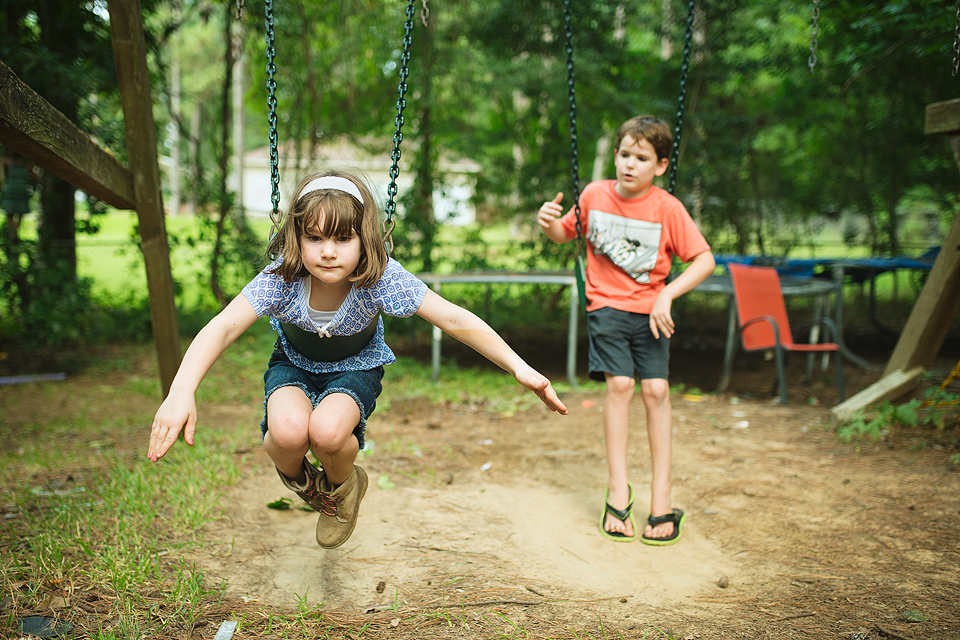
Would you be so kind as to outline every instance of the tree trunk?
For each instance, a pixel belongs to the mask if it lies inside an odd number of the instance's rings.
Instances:
[[[438,17],[437,4],[431,5],[431,14],[426,27],[423,31],[422,44],[421,102],[423,106],[420,115],[419,139],[420,145],[417,171],[415,179],[415,198],[414,209],[421,228],[420,251],[424,271],[432,271],[433,267],[432,255],[437,229],[437,225],[434,213],[433,191],[434,181],[432,139],[433,135],[432,124],[432,76],[434,24]]]
[[[228,191],[228,163],[230,155],[231,111],[232,82],[234,58],[233,38],[231,36],[231,19],[234,9],[230,4],[226,2],[224,20],[225,65],[221,99],[221,133],[219,161],[219,180],[218,213],[215,239],[210,264],[211,272],[210,281],[211,291],[221,307],[225,307],[228,300],[220,285],[219,278],[219,265],[223,248],[223,239],[227,218],[231,210],[230,195]]]
[[[64,270],[61,275],[61,281],[66,287],[76,281],[75,212],[75,187],[47,171],[42,181],[40,225],[38,230],[40,258],[45,269],[59,263]],[[73,56],[73,51],[63,51],[76,40],[64,31],[73,28],[74,13],[69,6],[60,3],[45,2],[37,4],[37,16],[40,29],[40,43],[56,55]],[[71,90],[59,85],[51,78],[45,79],[45,74],[31,74],[31,86],[54,107],[73,123],[77,121],[79,97]]]
[[[64,284],[76,282],[75,202],[74,197],[76,188],[49,172],[45,172],[42,183],[41,202],[41,214],[38,232],[40,259],[44,269],[56,267],[61,270],[61,277]]]

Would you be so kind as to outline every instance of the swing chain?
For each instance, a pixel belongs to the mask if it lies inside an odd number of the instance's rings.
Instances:
[[[957,4],[956,21],[954,46],[953,47],[953,58],[952,75],[955,77],[960,69],[960,0],[958,0]]]
[[[277,105],[276,92],[277,84],[275,79],[276,69],[275,62],[273,0],[265,0],[266,44],[267,69],[268,79],[267,83],[268,91],[268,114],[272,193],[271,197],[272,209],[270,213],[271,227],[271,239],[279,230],[279,204],[280,200],[279,177],[279,165],[277,123],[276,109]]]
[[[817,61],[816,50],[817,52],[818,43],[817,36],[818,38],[820,28],[818,23],[818,19],[820,15],[819,0],[814,0],[812,14],[811,35],[811,39],[809,47],[810,51],[810,56],[808,60],[808,64],[812,74]]]
[[[582,243],[582,230],[581,211],[579,201],[580,194],[579,175],[577,118],[575,88],[574,53],[572,38],[571,13],[570,8],[571,0],[564,0],[564,8],[563,13],[565,28],[565,49],[567,57],[567,81],[568,89],[572,168],[574,209],[576,218],[577,248],[578,256]]]
[[[388,201],[385,207],[386,219],[384,223],[385,239],[388,255],[392,252],[393,246],[392,232],[395,225],[393,218],[396,208],[395,198],[398,191],[396,180],[399,174],[399,161],[401,157],[400,146],[403,138],[402,129],[404,122],[403,112],[405,105],[405,95],[407,88],[406,80],[409,74],[408,65],[410,57],[411,35],[413,27],[414,5],[415,0],[409,0],[405,13],[406,19],[404,27],[403,46],[401,58],[400,81],[398,87],[397,114],[395,121],[396,129],[393,138],[394,146],[391,154],[392,164],[389,171],[390,182],[387,188]]]
[[[670,163],[671,169],[668,185],[668,193],[674,194],[679,156],[679,151],[683,118],[685,107],[686,84],[688,75],[695,10],[695,0],[690,0],[688,4],[688,14],[686,24],[685,41],[681,66],[680,83],[673,144]]]
[[[236,16],[237,20],[241,20],[244,6],[244,0],[236,0]]]
[[[428,20],[430,11],[428,5],[428,0],[422,0],[421,18],[423,27],[426,28],[428,25]]]

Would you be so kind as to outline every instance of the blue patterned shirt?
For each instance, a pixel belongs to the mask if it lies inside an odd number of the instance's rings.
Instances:
[[[305,277],[287,284],[278,273],[266,273],[280,264],[278,259],[243,288],[242,293],[252,305],[258,317],[269,316],[271,325],[277,332],[284,351],[293,364],[311,373],[328,373],[370,369],[395,362],[395,355],[385,342],[382,319],[378,316],[380,311],[394,317],[409,317],[416,313],[427,291],[426,285],[391,258],[382,277],[371,287],[352,287],[344,302],[329,322],[320,327],[309,318]],[[280,323],[292,324],[302,329],[325,337],[354,335],[365,329],[375,318],[377,322],[376,334],[359,354],[333,362],[314,361],[300,354],[288,342],[281,328]]]

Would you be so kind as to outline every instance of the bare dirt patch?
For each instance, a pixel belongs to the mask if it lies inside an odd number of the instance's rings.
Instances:
[[[690,515],[680,543],[666,548],[608,542],[597,531],[606,475],[601,429],[602,391],[566,393],[571,415],[562,418],[541,407],[514,413],[497,413],[481,402],[432,405],[421,398],[401,399],[374,414],[368,429],[373,451],[359,460],[372,479],[355,534],[342,548],[325,552],[314,544],[315,514],[266,508],[269,502],[293,495],[283,489],[265,453],[244,448],[244,477],[224,500],[226,515],[201,530],[205,546],[191,558],[211,581],[225,581],[227,598],[213,623],[242,612],[248,618],[273,607],[321,606],[327,620],[341,623],[333,637],[375,637],[435,639],[453,637],[598,638],[751,638],[960,639],[960,473],[949,457],[959,451],[960,430],[897,430],[877,442],[839,443],[828,426],[837,391],[827,373],[805,382],[803,359],[790,363],[790,406],[772,405],[773,363],[740,353],[729,393],[693,401],[674,395],[674,503]],[[55,385],[0,388],[0,413],[4,413],[0,447],[15,447],[34,434],[27,426],[69,406],[72,398],[93,398],[117,376],[150,375],[148,354],[129,371],[77,377]],[[675,348],[671,381],[711,389],[719,374],[719,348]],[[648,458],[641,402],[634,400],[630,460],[638,524],[645,517],[649,491]],[[248,421],[254,429],[261,412],[260,402],[200,406],[202,429]],[[856,393],[880,375],[847,366],[848,393]],[[113,446],[134,452],[146,445],[129,432]],[[957,360],[947,348],[936,371],[949,371]],[[534,342],[526,358],[550,360]],[[188,637],[210,637],[210,623]],[[104,416],[121,409],[93,403]],[[562,364],[546,372],[561,380]]]
[[[899,432],[878,442],[839,444],[828,426],[832,384],[799,382],[803,363],[793,363],[790,407],[770,404],[773,364],[757,361],[739,366],[733,391],[749,389],[763,398],[745,400],[731,393],[692,401],[674,396],[674,503],[690,515],[679,545],[663,548],[608,542],[597,532],[606,474],[600,424],[603,393],[572,392],[564,396],[572,414],[561,418],[540,407],[512,415],[492,413],[477,405],[432,405],[413,399],[374,415],[367,432],[375,447],[360,462],[372,479],[355,534],[342,548],[325,552],[314,544],[315,515],[299,510],[268,510],[265,504],[286,494],[265,456],[231,493],[227,517],[205,528],[208,550],[197,557],[208,575],[228,581],[228,595],[245,601],[293,606],[302,601],[358,618],[391,612],[412,637],[445,637],[457,629],[425,622],[414,614],[445,607],[468,616],[496,610],[537,638],[564,629],[603,629],[613,637],[653,637],[668,629],[682,638],[960,638],[960,473],[948,458],[957,451],[957,432]],[[630,451],[638,523],[645,517],[649,493],[648,458],[640,399],[633,405]],[[850,369],[848,384],[853,394],[879,375]],[[680,368],[705,366],[695,355],[676,358]],[[824,398],[819,407],[808,404],[808,398]]]

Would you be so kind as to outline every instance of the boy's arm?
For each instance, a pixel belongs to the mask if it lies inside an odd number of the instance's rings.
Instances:
[[[563,244],[567,242],[571,239],[566,234],[560,221],[563,211],[561,204],[563,195],[560,191],[554,199],[555,200],[545,202],[538,211],[537,220],[547,237],[556,243]]]
[[[152,425],[148,456],[150,460],[155,461],[162,457],[175,443],[180,432],[185,427],[185,439],[188,444],[193,445],[197,417],[195,394],[199,384],[222,353],[248,328],[257,320],[257,313],[244,295],[240,294],[199,332],[186,352],[166,398],[158,410]]]
[[[715,270],[715,260],[712,252],[706,251],[694,257],[687,268],[662,289],[655,302],[650,315],[650,328],[655,338],[659,338],[661,332],[668,338],[672,336],[675,328],[671,313],[672,301],[697,287],[702,282]]]
[[[470,347],[514,376],[520,384],[532,391],[552,410],[566,415],[568,410],[558,397],[549,380],[531,367],[510,348],[506,343],[489,325],[472,313],[446,300],[432,290],[428,290],[417,312],[418,315],[456,339]]]

